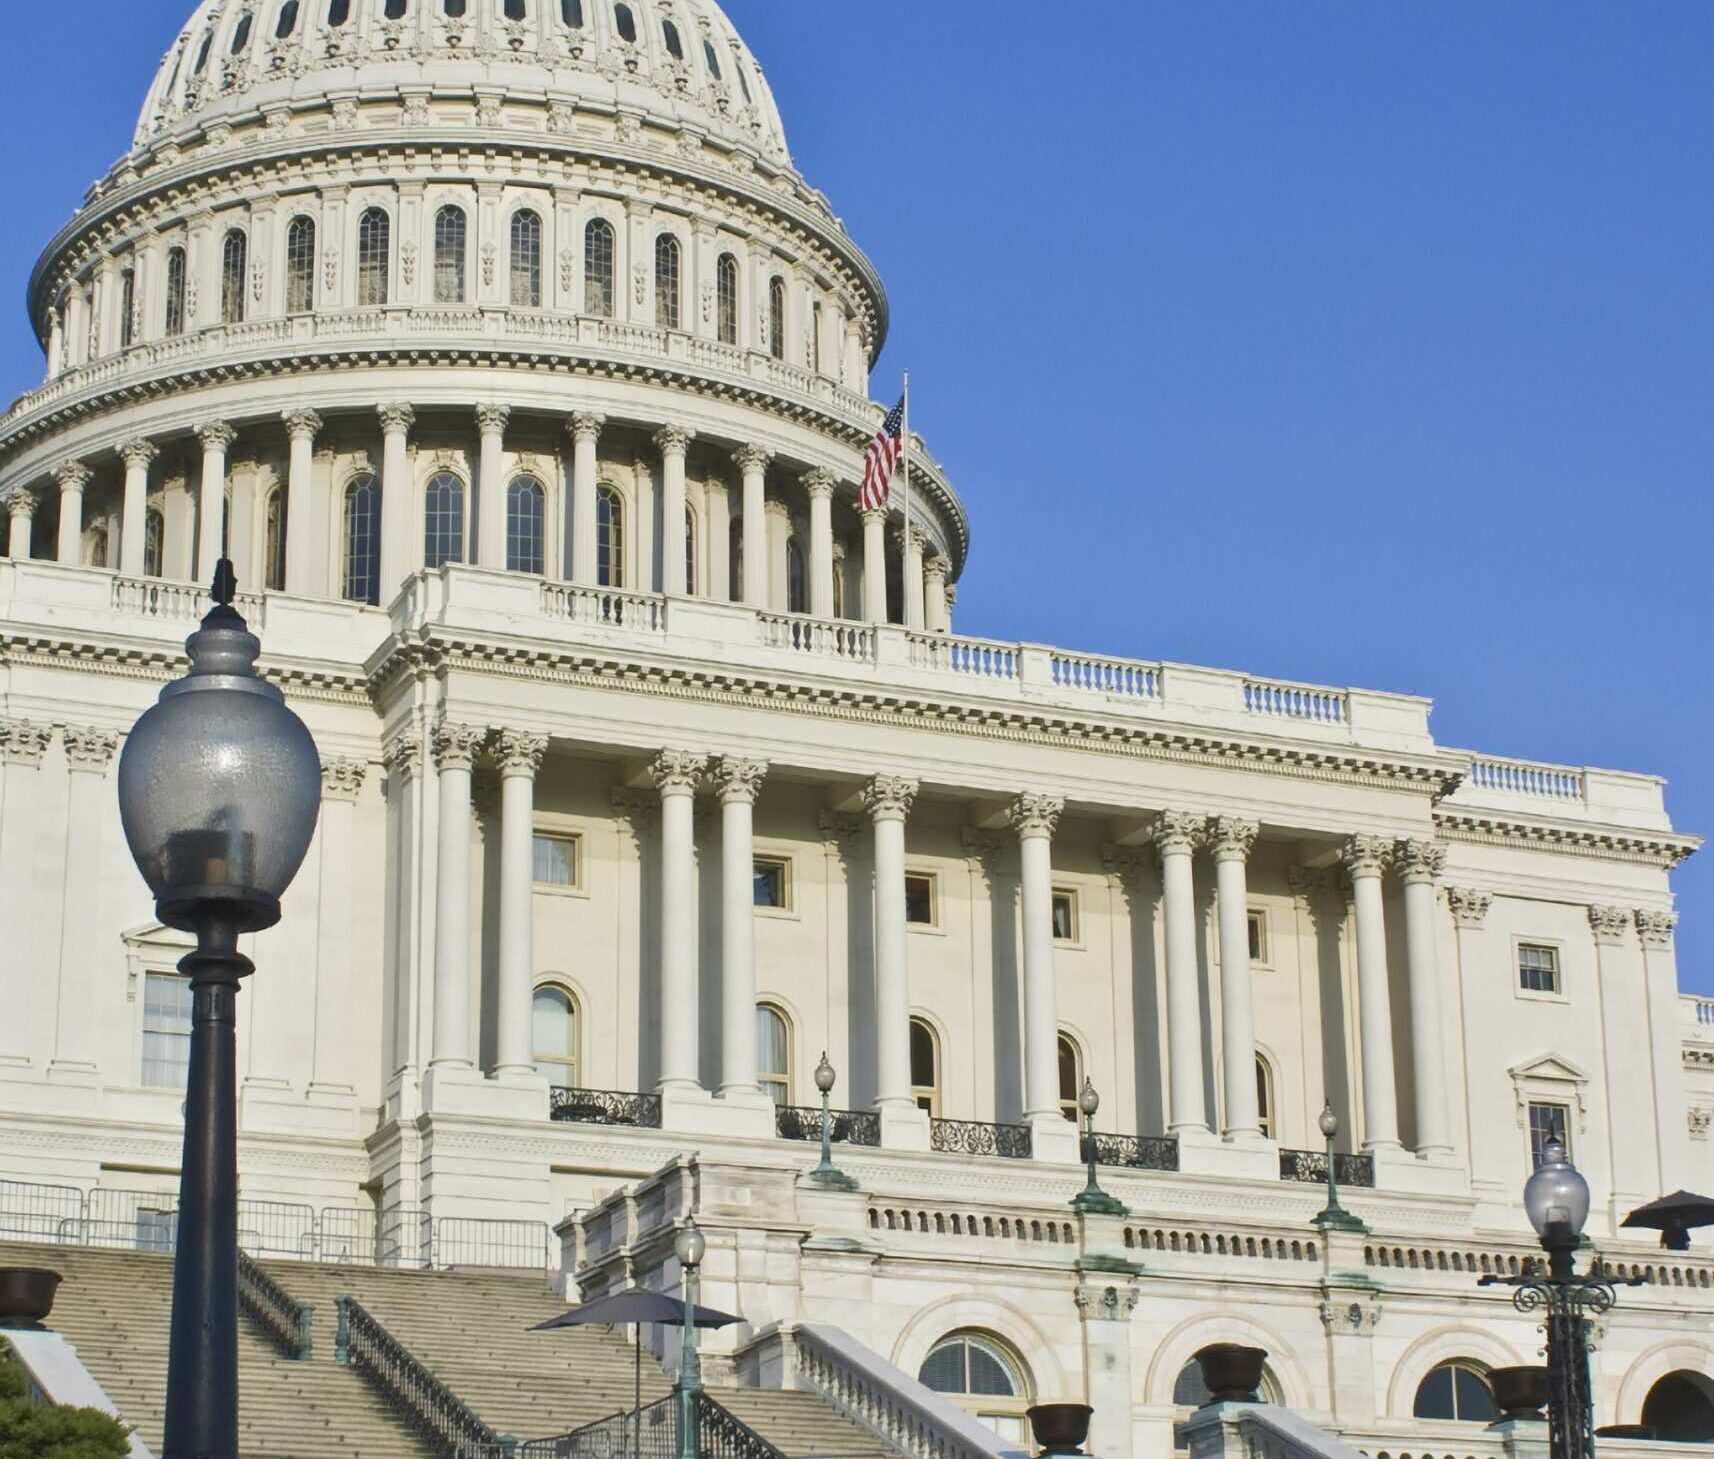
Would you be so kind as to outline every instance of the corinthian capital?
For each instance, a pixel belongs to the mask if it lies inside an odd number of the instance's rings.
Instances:
[[[927,558],[922,566],[925,578],[933,580],[938,583],[944,585],[945,579],[950,569],[950,564],[947,559],[937,553]]]
[[[1623,944],[1627,939],[1632,927],[1632,917],[1624,908],[1605,905],[1591,905],[1586,909],[1593,938],[1599,944],[1614,946]]]
[[[41,502],[41,493],[26,487],[19,487],[6,499],[6,507],[9,515],[16,519],[32,520]]]
[[[377,406],[377,412],[384,434],[399,434],[408,432],[416,422],[414,407],[406,402],[389,402]]]
[[[51,726],[24,719],[0,719],[0,762],[37,767],[52,737]]]
[[[709,757],[685,751],[668,749],[661,751],[650,764],[649,773],[661,794],[694,794],[704,777]]]
[[[885,506],[878,506],[863,509],[859,515],[866,528],[873,525],[884,529],[889,516],[889,509]]]
[[[876,821],[890,819],[903,820],[907,818],[919,789],[919,782],[913,778],[885,775],[874,777],[862,791],[863,804]]]
[[[689,445],[695,438],[695,432],[685,428],[668,425],[657,430],[653,436],[654,443],[663,457],[682,457],[687,453]]]
[[[717,762],[713,771],[721,804],[754,804],[769,767],[766,761],[727,756]]]
[[[72,769],[88,772],[103,773],[110,763],[117,748],[117,737],[113,732],[95,727],[66,725],[63,735],[63,741],[68,763]]]
[[[237,429],[227,422],[219,420],[211,420],[202,423],[196,429],[196,434],[205,452],[227,452],[237,440]]]
[[[81,461],[74,459],[63,463],[56,469],[55,478],[62,491],[76,492],[84,490],[93,478],[93,471]]]
[[[598,440],[606,421],[605,416],[598,413],[588,412],[577,412],[571,416],[567,428],[576,443],[593,443]]]
[[[539,770],[549,744],[548,736],[504,729],[497,737],[494,748],[494,758],[504,776],[520,776],[533,778]]]
[[[764,473],[773,458],[773,453],[761,447],[748,443],[733,452],[733,460],[743,474]]]
[[[502,435],[507,427],[511,413],[511,406],[499,403],[478,404],[475,411],[480,435]]]
[[[1446,859],[1446,849],[1436,842],[1420,839],[1405,839],[1396,843],[1394,850],[1394,863],[1405,883],[1435,883],[1444,870]]]
[[[837,484],[837,478],[833,472],[825,468],[817,467],[804,474],[800,479],[806,493],[812,500],[821,499],[831,499]]]
[[[1392,843],[1385,838],[1367,835],[1352,835],[1342,846],[1341,857],[1348,873],[1353,879],[1381,876],[1392,856]]]
[[[122,444],[118,449],[118,453],[128,468],[135,469],[145,469],[153,463],[159,455],[159,449],[153,442],[143,438],[139,438]]]
[[[437,767],[442,770],[470,770],[488,734],[486,727],[443,721],[434,730],[433,751]]]
[[[1637,909],[1635,913],[1636,925],[1640,939],[1645,947],[1666,947],[1671,945],[1677,920],[1676,914],[1665,911]]]
[[[328,800],[354,802],[361,792],[368,770],[367,761],[355,758],[337,758],[322,761],[323,799]]]
[[[286,410],[281,414],[289,437],[294,440],[305,439],[313,441],[323,428],[324,424],[323,418],[313,410],[305,408]]]
[[[1064,808],[1064,799],[1033,793],[1025,793],[1017,798],[1007,809],[1008,818],[1020,838],[1044,837],[1052,838]]]
[[[384,745],[382,755],[383,764],[389,776],[397,781],[415,774],[421,765],[422,745],[420,737],[414,732],[407,731],[397,735]]]
[[[1210,818],[1207,824],[1207,839],[1216,861],[1246,861],[1259,833],[1259,823],[1236,817],[1221,816]]]
[[[1491,907],[1492,895],[1484,889],[1449,886],[1447,890],[1448,904],[1458,927],[1469,929],[1481,928]]]
[[[1157,815],[1151,828],[1151,838],[1160,854],[1190,854],[1201,840],[1205,824],[1203,817],[1179,811],[1165,811]]]

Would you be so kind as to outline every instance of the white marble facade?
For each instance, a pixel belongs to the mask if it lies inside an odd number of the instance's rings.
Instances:
[[[1714,1006],[1678,994],[1670,870],[1699,844],[1673,827],[1656,777],[1510,760],[1436,744],[1425,699],[959,636],[951,619],[970,541],[965,507],[923,441],[914,442],[909,519],[856,504],[888,307],[881,283],[826,201],[795,172],[765,78],[713,0],[483,0],[400,4],[205,0],[160,69],[130,150],[45,251],[29,290],[48,377],[0,418],[0,928],[0,1179],[86,1192],[171,1190],[179,1158],[180,935],[160,928],[123,847],[112,794],[116,746],[168,676],[224,544],[273,675],[317,735],[326,789],[318,838],[239,1003],[244,1197],[343,1219],[555,1224],[589,1280],[665,1272],[635,1183],[651,1181],[711,1232],[710,1291],[751,1318],[727,1344],[734,1362],[777,1374],[792,1323],[833,1322],[912,1374],[947,1335],[969,1330],[1012,1353],[1029,1394],[1098,1401],[1101,1453],[1145,1452],[1166,1442],[1178,1370],[1207,1341],[1254,1338],[1275,1353],[1275,1396],[1375,1445],[1406,1443],[1419,1382],[1440,1361],[1526,1362],[1536,1337],[1472,1275],[1528,1251],[1518,1193],[1544,1128],[1562,1127],[1596,1194],[1590,1232],[1606,1254],[1659,1268],[1609,1319],[1597,1359],[1600,1421],[1636,1422],[1656,1380],[1679,1371],[1714,1390],[1707,1249],[1669,1258],[1615,1228],[1625,1211],[1676,1187],[1708,1187]],[[776,1101],[808,1107],[822,1050],[839,1070],[836,1105],[877,1114],[880,1146],[839,1152],[863,1191],[846,1202],[792,1183],[814,1151],[776,1133]],[[1177,1171],[1104,1170],[1132,1219],[1083,1222],[1066,1204],[1083,1181],[1062,1099],[1085,1076],[1101,1091],[1100,1130],[1149,1140]],[[1281,1153],[1313,1148],[1324,1102],[1375,1183],[1348,1196],[1375,1234],[1327,1249],[1309,1225],[1323,1188],[1281,1178]],[[659,1095],[659,1130],[549,1117],[552,1088]],[[946,1149],[1027,1138],[1028,1159]]]

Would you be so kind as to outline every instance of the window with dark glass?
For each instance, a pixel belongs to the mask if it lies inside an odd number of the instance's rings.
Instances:
[[[379,208],[369,208],[360,216],[358,235],[358,306],[386,306],[389,296],[390,256],[390,220],[386,212]]]
[[[350,6],[350,0],[330,0],[327,23],[329,27],[337,28],[342,26],[349,20]]]
[[[464,559],[465,489],[461,478],[449,472],[441,472],[430,480],[425,496],[424,566],[429,570],[435,570],[447,563],[462,563]]]
[[[511,265],[510,276],[511,302],[514,307],[539,308],[542,304],[542,223],[538,213],[525,209],[514,214],[511,227]]]
[[[1550,1102],[1531,1102],[1528,1106],[1528,1124],[1533,1168],[1541,1166],[1549,1141],[1557,1141],[1564,1149],[1569,1160],[1571,1151],[1568,1123],[1568,1106]]]
[[[584,23],[582,0],[561,0],[561,14],[563,24],[571,28],[581,28]]]
[[[741,519],[735,519],[730,523],[728,560],[729,568],[729,588],[731,600],[741,601],[744,569],[743,535]]]
[[[1258,1123],[1261,1134],[1266,1138],[1275,1139],[1273,1082],[1270,1068],[1264,1057],[1257,1055],[1255,1069],[1257,1092]]]
[[[1523,991],[1550,994],[1557,994],[1561,991],[1558,949],[1550,945],[1522,943],[1518,945],[1519,986]]]
[[[923,1019],[913,1018],[910,1022],[910,1056],[912,1091],[916,1104],[932,1117],[938,1117],[940,1105],[938,1041],[932,1028]]]
[[[204,35],[201,43],[193,70],[193,74],[200,75],[205,71],[210,55],[214,34],[210,31]]]
[[[1249,957],[1254,962],[1266,962],[1268,955],[1268,941],[1266,933],[1266,914],[1260,911],[1249,911],[1247,915],[1247,933]]]
[[[1075,1041],[1062,1032],[1058,1037],[1057,1044],[1059,1106],[1064,1117],[1075,1124],[1081,1118],[1077,1103],[1082,1077],[1081,1053]]]
[[[287,515],[287,497],[285,487],[275,488],[267,500],[265,520],[264,582],[267,589],[274,591],[285,591]]]
[[[769,282],[769,322],[768,337],[769,353],[776,359],[783,359],[785,354],[785,325],[786,293],[784,279],[776,275]]]
[[[381,490],[378,480],[372,475],[363,475],[353,480],[346,489],[344,507],[344,562],[342,596],[350,601],[377,605],[379,600],[380,563]]]
[[[616,5],[614,11],[617,30],[620,37],[625,42],[635,44],[637,40],[637,33],[634,16],[630,6],[622,3]]]
[[[611,588],[622,588],[624,584],[625,527],[623,502],[618,492],[610,486],[600,486],[597,492],[597,555],[598,585]]]
[[[802,613],[807,611],[807,589],[804,556],[801,548],[795,540],[788,540],[786,547],[787,594],[787,612]]]
[[[462,208],[448,205],[436,213],[434,241],[434,302],[442,304],[459,304],[465,302],[465,265],[467,222]]]
[[[681,328],[680,244],[672,234],[662,234],[656,240],[655,257],[656,324],[663,328],[676,330]]]
[[[819,374],[821,368],[822,305],[819,300],[812,303],[811,318],[811,327],[809,337],[810,357],[810,368]]]
[[[247,11],[240,19],[235,29],[229,53],[234,56],[242,54],[247,47],[250,37],[254,18]]]
[[[288,313],[304,313],[314,308],[316,256],[316,223],[305,215],[294,219],[288,229],[286,247],[286,308]]]
[[[164,517],[160,510],[149,508],[145,514],[143,571],[145,576],[159,578],[164,574]]]
[[[740,58],[735,67],[744,100],[747,105],[753,104],[753,99],[747,79],[744,65]]]
[[[937,915],[935,878],[929,873],[907,874],[905,881],[905,912],[907,925],[936,926]]]
[[[181,247],[174,247],[168,251],[166,268],[165,307],[165,333],[169,336],[181,335],[185,329],[186,275],[186,251]]]
[[[289,38],[295,31],[299,12],[299,0],[285,0],[280,9],[276,23],[275,34],[277,39]]]
[[[524,21],[527,17],[526,0],[504,0],[503,14],[506,19],[512,21]]]
[[[739,294],[739,276],[737,259],[731,254],[722,254],[717,265],[717,301],[718,335],[720,342],[731,345],[738,344]]]
[[[225,236],[222,257],[222,323],[229,324],[242,322],[245,316],[245,288],[247,268],[247,237],[241,229],[231,229]]]
[[[447,18],[459,19],[466,15],[466,0],[444,0],[443,12]]]
[[[406,13],[407,5],[407,0],[385,0],[383,12],[383,18],[392,20],[403,19]]]
[[[1076,942],[1078,938],[1078,909],[1076,892],[1057,888],[1052,895],[1051,916],[1054,941],[1062,942]]]
[[[545,493],[541,484],[531,477],[519,477],[509,484],[507,496],[507,567],[509,571],[540,575],[545,572]]]
[[[129,348],[134,342],[133,316],[135,305],[135,288],[136,278],[134,269],[128,268],[122,271],[121,285],[119,332],[121,348]]]
[[[664,20],[663,25],[663,39],[668,53],[676,60],[682,61],[684,57],[682,42],[676,25],[670,20]]]
[[[615,237],[613,227],[603,219],[594,219],[587,225],[585,235],[585,288],[584,313],[597,317],[612,318],[615,305]]]
[[[790,904],[790,867],[787,861],[775,858],[755,858],[753,868],[753,902],[756,907],[788,911]]]
[[[704,44],[705,59],[711,78],[717,82],[723,78],[717,52],[712,42],[705,39]]]
[[[1417,1418],[1489,1423],[1499,1416],[1487,1379],[1471,1362],[1455,1360],[1438,1364],[1420,1383],[1414,1402],[1413,1416]]]
[[[687,595],[694,595],[698,591],[697,552],[698,541],[696,517],[688,504],[685,510],[685,591]]]

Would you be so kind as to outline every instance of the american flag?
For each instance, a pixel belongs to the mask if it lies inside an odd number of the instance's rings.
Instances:
[[[906,402],[902,395],[899,402],[887,415],[878,434],[868,447],[865,457],[863,479],[860,492],[860,505],[866,511],[887,505],[894,471],[903,450],[902,428]]]

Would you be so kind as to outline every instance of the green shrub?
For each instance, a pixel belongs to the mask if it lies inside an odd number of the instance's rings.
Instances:
[[[0,1352],[0,1459],[122,1459],[130,1451],[126,1427],[96,1409],[36,1406],[28,1400],[23,1372],[9,1356]]]

